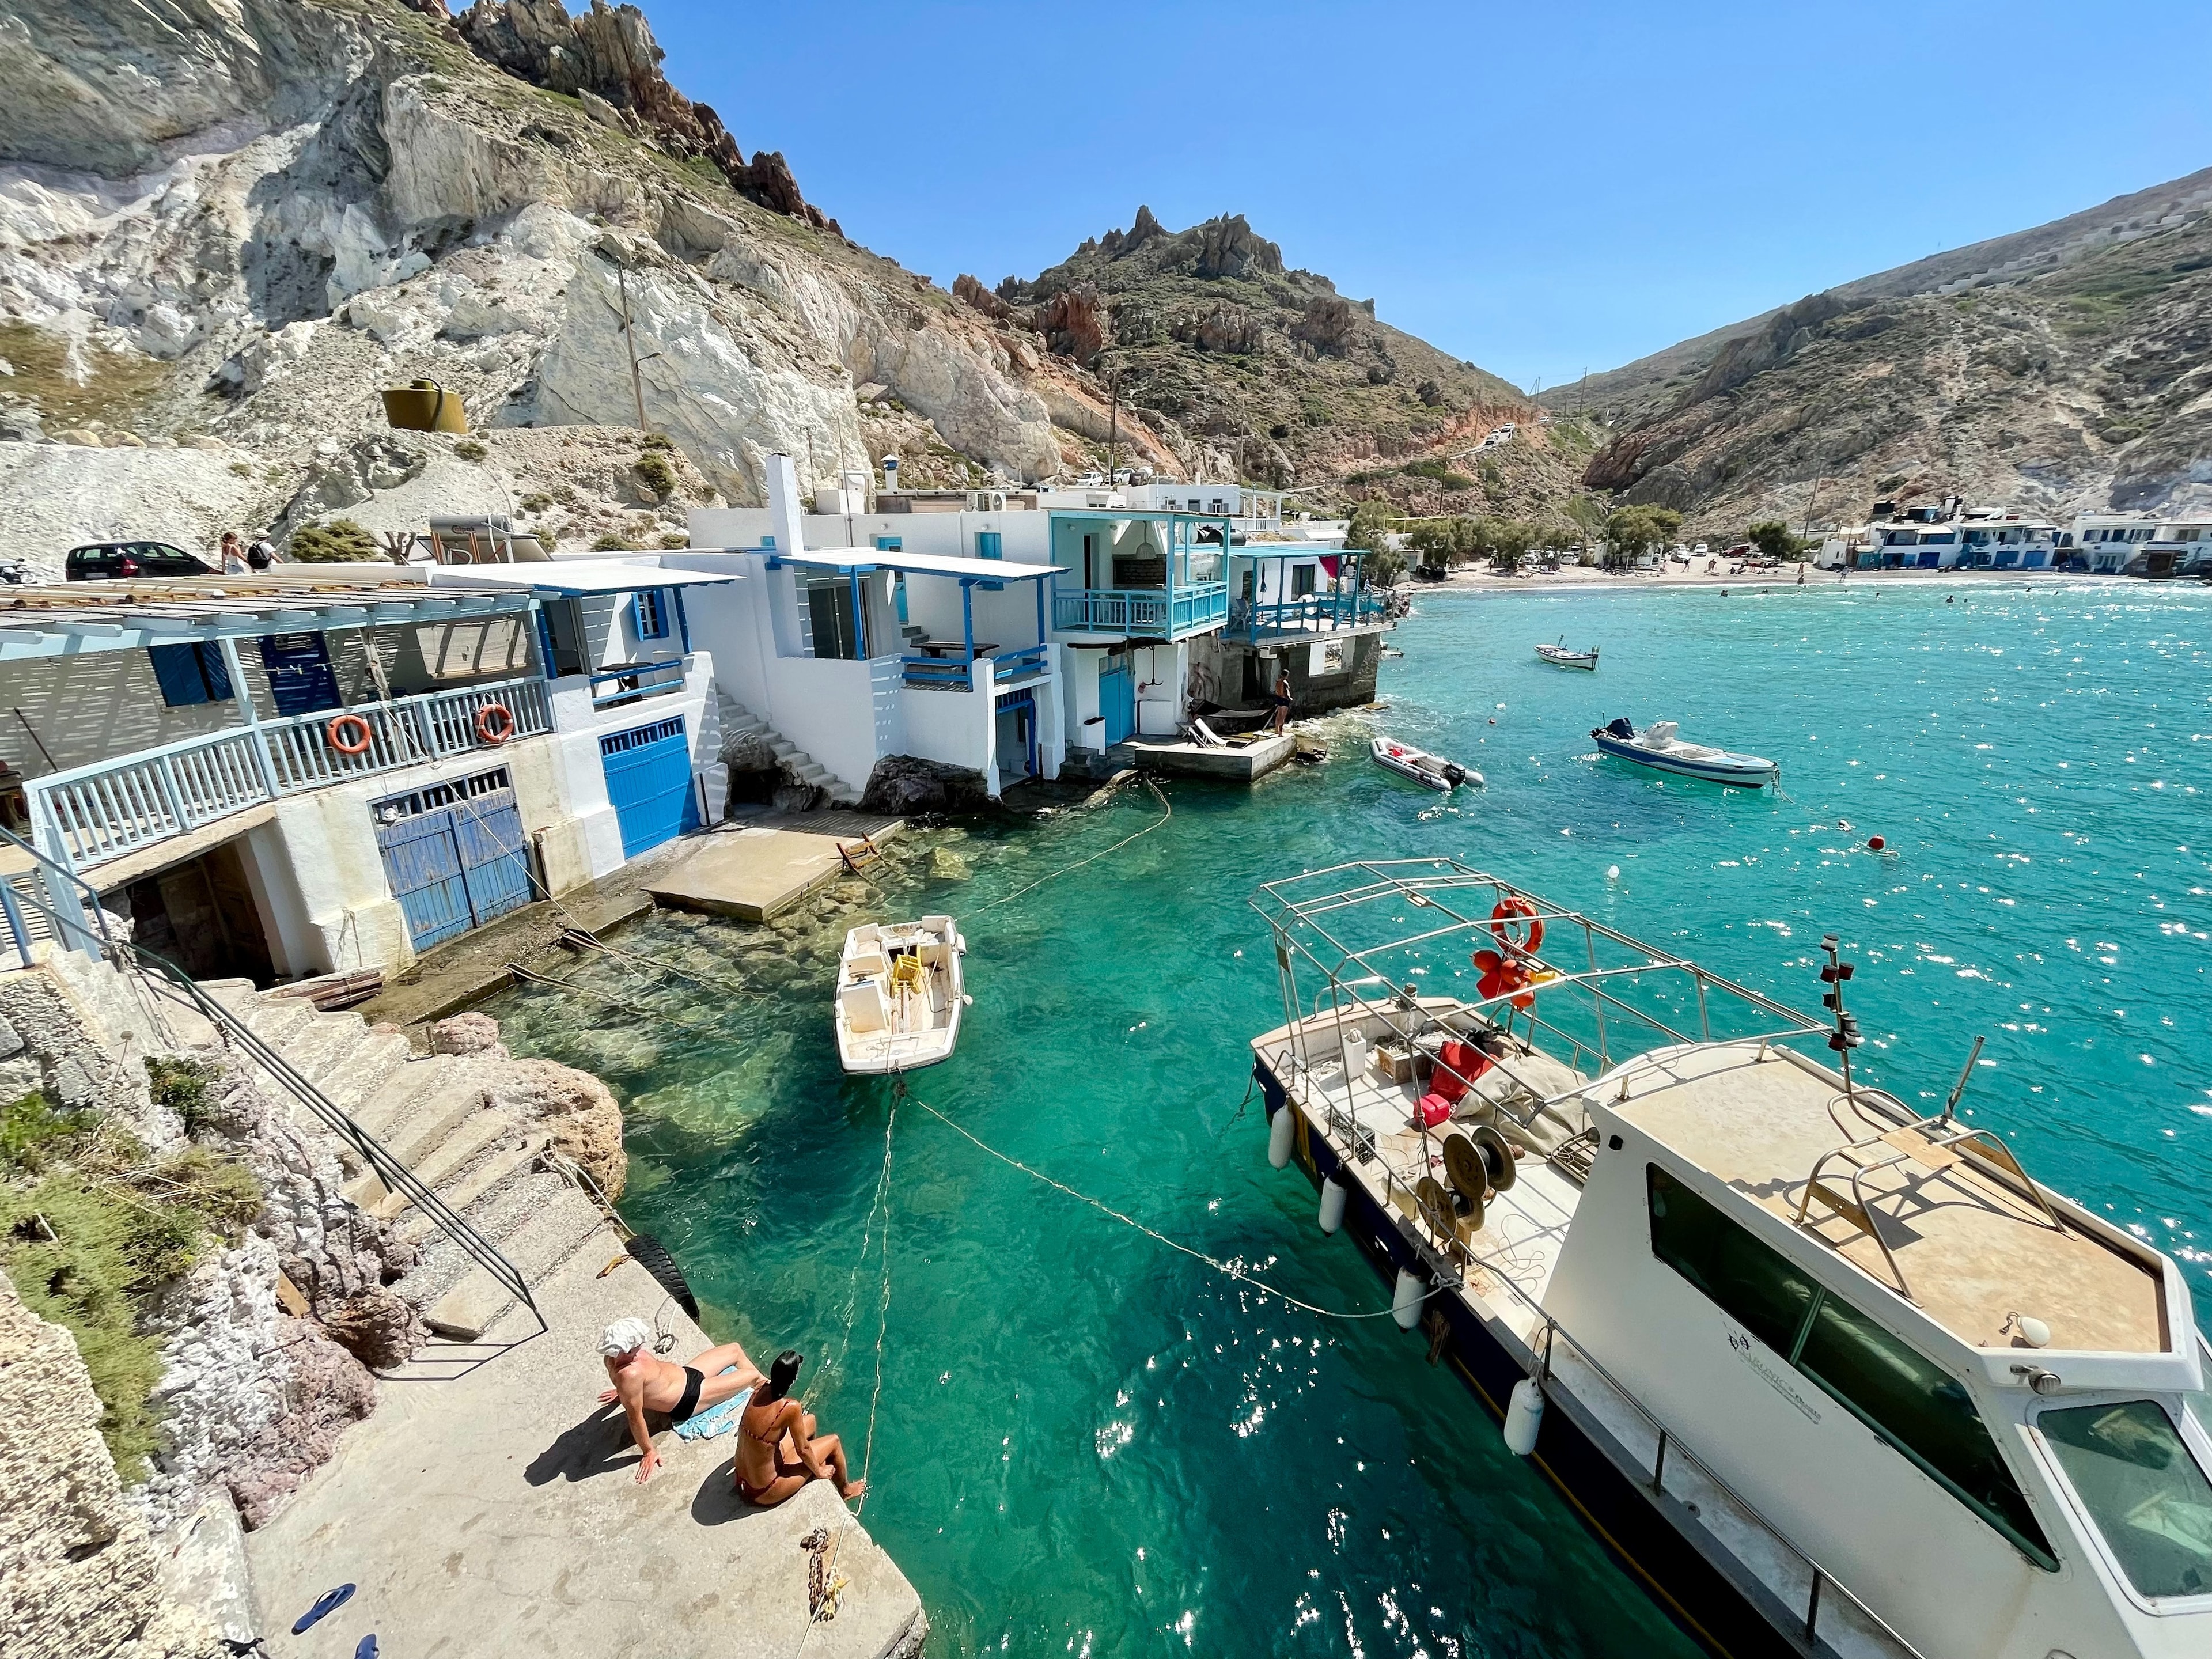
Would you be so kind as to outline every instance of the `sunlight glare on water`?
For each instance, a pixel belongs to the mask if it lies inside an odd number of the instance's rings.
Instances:
[[[2199,587],[2049,582],[1424,597],[1384,672],[1382,728],[1482,770],[1490,787],[1440,799],[1380,772],[1346,721],[1325,768],[1284,772],[1249,793],[1175,783],[1170,823],[1109,856],[988,912],[988,902],[1122,838],[1158,813],[1141,790],[1099,811],[928,836],[946,856],[912,860],[853,921],[945,908],[963,917],[973,1006],[955,1059],[912,1079],[915,1091],[994,1146],[1152,1226],[1329,1309],[1378,1310],[1388,1296],[1347,1239],[1319,1234],[1310,1187],[1267,1168],[1246,1040],[1281,1018],[1267,938],[1244,900],[1258,882],[1352,858],[1450,854],[1808,1009],[1820,933],[1843,935],[1868,1073],[1905,1099],[1940,1104],[1978,1031],[1990,1038],[1965,1107],[2010,1137],[2030,1170],[2179,1256],[2199,1291],[2212,1258],[2212,1032],[2207,1000],[2212,736],[2212,596]],[[921,1592],[938,1654],[1671,1655],[1692,1651],[1456,1382],[1388,1320],[1328,1321],[1286,1309],[992,1159],[909,1103],[897,1115],[888,1201],[890,1293],[866,1520]],[[583,981],[712,1028],[663,1025],[538,988],[494,1005],[513,1046],[598,1070],[625,1103],[632,1166],[625,1215],[674,1249],[719,1336],[806,1352],[809,1404],[858,1451],[876,1391],[884,1227],[863,1236],[883,1168],[888,1088],[839,1073],[827,1016],[836,936],[664,915],[619,941],[745,981],[738,996],[599,963]],[[1782,762],[1785,798],[1661,778],[1595,756],[1588,729],[1620,714]],[[1595,675],[1544,667],[1531,647],[1559,637],[1604,648]]]

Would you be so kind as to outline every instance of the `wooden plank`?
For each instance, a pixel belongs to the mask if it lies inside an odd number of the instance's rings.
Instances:
[[[1898,1127],[1879,1137],[1884,1143],[1934,1171],[1941,1171],[1955,1166],[1961,1161],[1959,1154],[1908,1127]]]

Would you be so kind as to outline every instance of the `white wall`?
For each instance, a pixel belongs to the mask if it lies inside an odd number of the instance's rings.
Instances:
[[[988,793],[995,799],[1000,793],[1001,782],[996,762],[995,700],[990,664],[977,662],[971,690],[965,691],[907,688],[905,696],[906,753],[981,772]]]
[[[937,513],[807,515],[799,522],[806,550],[873,549],[877,537],[897,537],[902,551],[970,558],[977,556],[976,532],[994,531],[1000,534],[1003,556],[1012,562],[1046,563],[1051,515],[1042,510],[1011,509],[997,513]],[[767,508],[691,508],[687,516],[693,550],[757,549],[773,531]],[[689,556],[680,550],[663,560],[671,564]],[[779,544],[778,551],[794,551]]]

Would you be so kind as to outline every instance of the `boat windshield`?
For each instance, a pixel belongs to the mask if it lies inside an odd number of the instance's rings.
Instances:
[[[2045,1410],[2036,1424],[2117,1562],[2138,1593],[2151,1598],[2212,1595],[2212,1486],[2164,1409],[2149,1400]]]

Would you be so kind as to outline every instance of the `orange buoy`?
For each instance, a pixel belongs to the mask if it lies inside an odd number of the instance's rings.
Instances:
[[[1886,848],[1885,838],[1878,834],[1870,836],[1866,843],[1871,850],[1880,853]]]
[[[494,702],[477,710],[474,721],[475,732],[480,742],[491,746],[501,744],[512,736],[515,728],[515,720],[511,712],[504,704]]]
[[[348,714],[333,718],[325,726],[326,738],[331,745],[341,753],[349,756],[359,755],[369,748],[374,732],[369,722],[360,715]],[[357,737],[350,735],[357,731]]]

